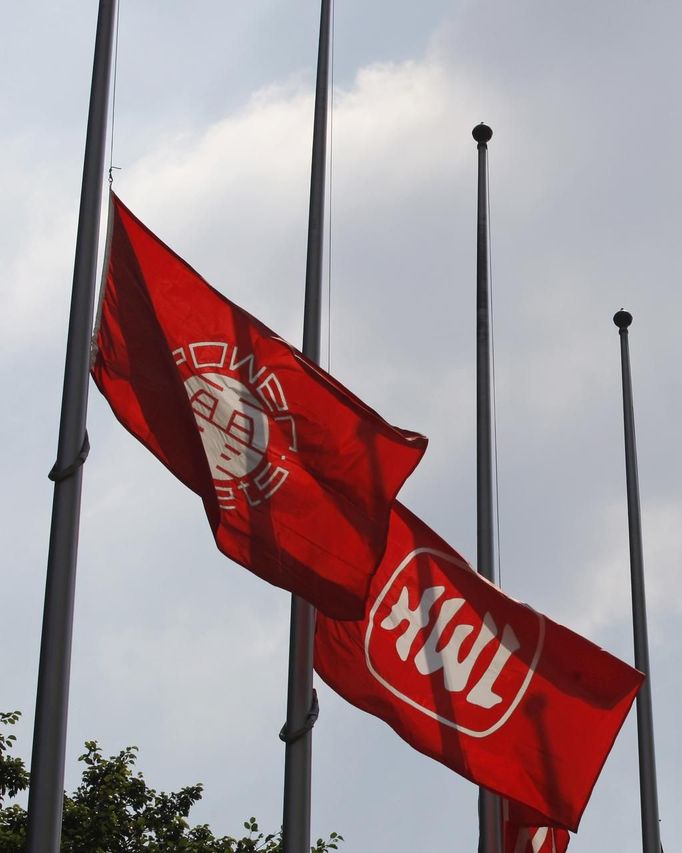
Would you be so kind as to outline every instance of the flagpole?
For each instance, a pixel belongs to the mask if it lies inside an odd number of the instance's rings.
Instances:
[[[313,688],[313,656],[315,621],[315,611],[312,605],[298,596],[292,596],[290,630],[287,711],[287,720],[281,735],[286,742],[283,814],[283,853],[306,853],[310,850],[312,727],[317,716],[317,703]],[[331,0],[322,0],[321,9],[313,135],[306,272],[303,339],[303,354],[319,365],[320,357],[321,301],[328,97],[331,20]]]
[[[643,853],[660,853],[661,849],[658,805],[648,642],[639,489],[631,374],[630,365],[628,328],[632,322],[632,314],[621,309],[614,316],[614,322],[619,330],[621,351],[626,477],[634,643],[635,666],[647,676],[636,698],[638,737],[640,792]]]
[[[473,128],[472,135],[477,143],[478,155],[477,237],[477,317],[476,330],[477,352],[477,570],[488,580],[494,583],[494,544],[492,458],[491,351],[490,333],[488,188],[487,163],[487,145],[493,134],[488,126],[482,123]],[[501,805],[499,797],[480,787],[479,792],[479,853],[501,853]]]
[[[106,136],[108,96],[116,9],[116,0],[100,0],[98,14],[74,266],[57,456],[50,478],[55,482],[48,556],[28,806],[28,830],[27,853],[58,853],[60,846],[67,719],[76,568],[83,464],[88,451],[86,424],[90,351]]]

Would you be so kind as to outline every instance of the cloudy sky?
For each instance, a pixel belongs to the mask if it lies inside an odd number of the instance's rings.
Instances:
[[[470,129],[483,119],[493,127],[490,166],[502,586],[630,662],[632,654],[618,337],[611,315],[623,306],[635,315],[630,337],[637,422],[662,840],[671,851],[682,833],[679,735],[682,475],[678,433],[682,417],[679,252],[682,127],[679,106],[681,8],[672,2],[443,0],[343,0],[335,11],[331,255],[330,351],[332,372],[392,422],[430,436],[428,454],[401,494],[404,502],[464,554],[475,559],[475,425],[474,376],[476,147]],[[227,834],[254,813],[268,829],[280,826],[284,747],[276,737],[285,715],[289,597],[230,563],[216,551],[200,502],[119,426],[94,387],[88,416],[92,450],[85,471],[74,636],[66,786],[77,784],[79,744],[95,737],[108,753],[136,743],[148,782],[166,790],[202,780],[207,790],[193,817]],[[113,153],[116,192],[150,227],[224,293],[296,344],[301,338],[313,93],[319,11],[318,2],[121,0]],[[0,122],[2,309],[2,521],[2,708],[23,710],[19,751],[29,759],[52,489],[46,475],[54,461],[97,3],[92,0],[16,4],[4,14]],[[385,724],[354,709],[318,682],[321,713],[314,737],[313,834],[343,833],[348,851],[476,850],[476,788],[403,744]],[[631,714],[602,773],[571,851],[641,850],[635,725]]]

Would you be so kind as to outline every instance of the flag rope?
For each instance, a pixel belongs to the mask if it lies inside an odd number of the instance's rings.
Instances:
[[[90,449],[89,437],[86,429],[83,441],[80,451],[74,461],[61,469],[57,467],[57,461],[48,474],[48,479],[56,483],[60,482],[74,475],[78,468],[82,466],[88,457]]]
[[[495,348],[493,287],[492,252],[491,247],[492,237],[489,184],[487,188],[488,236],[488,258],[489,280],[491,363],[492,407],[493,446],[494,464],[495,515],[496,537],[497,579],[498,586],[502,586],[501,565],[499,494],[499,481],[496,392]],[[488,161],[488,175],[490,170],[490,166]]]
[[[288,744],[292,743],[298,740],[310,731],[311,731],[319,716],[319,704],[316,690],[313,687],[312,694],[312,701],[306,720],[302,726],[288,733],[286,721],[279,732],[279,739]]]
[[[332,0],[331,7],[330,58],[330,73],[329,96],[330,100],[329,113],[329,126],[328,143],[329,147],[328,170],[328,262],[327,313],[327,372],[331,373],[331,322],[332,300],[332,200],[333,186],[333,136],[334,128],[333,124],[334,110],[334,69],[335,55],[334,51],[335,41],[335,4]]]
[[[122,168],[113,165],[114,136],[115,124],[116,97],[117,83],[118,50],[119,38],[120,4],[117,4],[116,11],[116,18],[114,40],[114,49],[112,73],[112,92],[111,115],[110,146],[110,163],[108,171],[108,181],[110,189],[113,187],[113,171]]]

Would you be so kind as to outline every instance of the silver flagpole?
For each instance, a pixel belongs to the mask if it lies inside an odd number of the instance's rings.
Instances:
[[[28,807],[28,830],[27,853],[58,853],[60,846],[65,752],[75,584],[83,464],[88,450],[86,427],[90,351],[105,150],[109,86],[116,6],[116,0],[100,0],[97,25],[74,267],[57,456],[50,478],[55,482],[47,570]]]
[[[313,688],[313,658],[315,611],[312,605],[298,596],[292,596],[290,630],[287,720],[281,734],[286,743],[283,813],[283,853],[310,853],[312,726],[317,716],[317,703]],[[303,343],[303,354],[319,365],[320,357],[321,294],[325,185],[330,38],[331,24],[331,0],[322,0],[314,117],[305,293]]]
[[[487,145],[493,134],[489,127],[482,123],[473,128],[472,135],[477,143],[478,155],[477,244],[477,319],[476,328],[477,350],[477,571],[488,580],[494,583],[494,543],[492,457],[491,355],[489,289],[489,251]],[[479,853],[501,853],[501,806],[499,797],[482,788],[479,791]]]
[[[621,309],[614,316],[614,323],[619,329],[621,351],[626,477],[634,641],[635,666],[647,676],[636,698],[638,737],[641,814],[643,853],[661,853],[654,741],[645,593],[639,488],[631,375],[630,365],[628,328],[632,321],[632,314]]]

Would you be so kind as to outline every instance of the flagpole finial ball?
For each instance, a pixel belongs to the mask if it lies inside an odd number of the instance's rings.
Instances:
[[[616,326],[620,329],[627,329],[631,325],[633,318],[631,314],[623,309],[621,309],[614,315],[613,320]]]
[[[485,144],[490,141],[493,134],[492,129],[484,123],[480,123],[472,130],[472,135],[476,142],[480,144]]]

